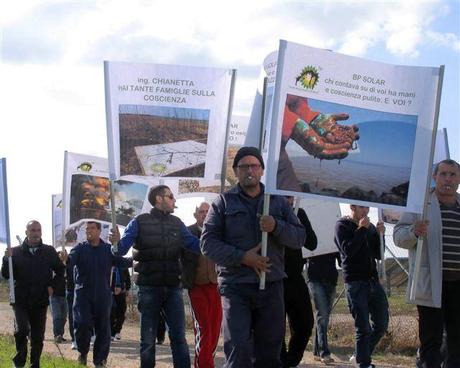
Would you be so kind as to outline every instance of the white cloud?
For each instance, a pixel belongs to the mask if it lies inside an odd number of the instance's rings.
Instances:
[[[3,27],[15,22],[25,16],[25,14],[30,13],[34,9],[40,6],[43,6],[45,2],[40,0],[24,0],[15,2],[14,7],[10,2],[6,1],[1,2],[0,9],[0,26]]]
[[[94,68],[83,67],[75,68],[63,68],[52,66],[22,65],[2,65],[2,89],[0,93],[2,104],[2,129],[0,149],[0,157],[7,157],[11,231],[14,239],[15,234],[22,235],[27,221],[34,218],[40,221],[45,229],[51,229],[51,194],[62,192],[62,174],[64,150],[102,156],[107,156],[105,124],[103,81],[102,73]],[[46,231],[44,235],[45,239],[51,239],[51,231]]]
[[[99,156],[106,156],[105,120],[102,59],[230,67],[238,69],[234,113],[248,114],[255,94],[260,65],[267,54],[276,49],[280,38],[317,47],[326,48],[358,56],[369,56],[370,50],[402,57],[416,57],[422,46],[435,44],[459,52],[459,35],[432,30],[433,24],[451,11],[444,1],[258,1],[236,0],[229,3],[215,1],[151,1],[135,0],[127,2],[103,0],[74,2],[66,1],[21,0],[13,3],[4,0],[0,15],[0,24],[3,29],[2,53],[5,61],[1,69],[2,131],[0,155],[8,158],[12,234],[23,232],[25,222],[34,216],[50,227],[50,193],[61,191],[63,150]]]
[[[380,31],[377,23],[372,21],[368,21],[362,23],[358,28],[348,33],[344,37],[344,41],[339,50],[338,51],[342,53],[357,56],[361,56],[365,55],[367,50],[377,42],[381,39]]]
[[[391,53],[406,56],[416,57],[419,54],[418,49],[425,40],[425,33],[436,19],[441,16],[446,14],[448,8],[440,1],[423,1],[419,2],[409,1],[401,3],[389,9],[386,15],[388,20],[383,23],[383,28],[386,34],[386,44],[387,48]]]
[[[196,2],[174,1],[159,1],[147,2],[140,0],[127,2],[109,1],[99,1],[79,4],[46,2],[39,7],[36,1],[29,0],[24,7],[8,12],[14,20],[6,22],[4,53],[17,53],[17,58],[41,57],[44,63],[52,62],[51,57],[57,62],[72,63],[109,59],[168,63],[197,64],[201,59],[213,60],[217,66],[258,65],[270,50],[277,48],[280,38],[313,46],[337,50],[355,55],[365,55],[370,48],[381,42],[385,43],[390,53],[416,56],[418,48],[424,40],[423,33],[433,20],[447,12],[447,7],[438,1],[404,2],[389,1],[381,2],[362,1],[288,2],[275,1],[265,2],[234,1],[226,7],[219,2],[209,0]]]
[[[460,36],[452,33],[442,33],[431,31],[427,31],[426,34],[429,40],[435,44],[449,48],[450,48],[455,51],[460,51]]]

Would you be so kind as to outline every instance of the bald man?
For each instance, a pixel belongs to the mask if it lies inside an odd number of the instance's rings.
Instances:
[[[29,334],[31,342],[30,363],[30,368],[39,368],[46,325],[46,315],[49,302],[49,297],[53,295],[53,291],[56,286],[64,282],[64,271],[65,267],[61,261],[55,249],[51,246],[43,244],[41,237],[42,231],[40,223],[35,220],[27,222],[24,242],[8,251],[3,259],[2,274],[4,278],[9,279],[8,256],[12,255],[13,267],[13,275],[15,283],[15,302],[12,306],[15,314],[15,330],[14,335],[17,353],[13,358],[14,367],[25,367],[27,354],[27,346]]]
[[[194,366],[214,368],[214,357],[219,337],[222,318],[222,310],[220,296],[217,289],[217,276],[214,262],[203,255],[194,254],[190,252],[186,252],[183,257],[183,287],[188,289],[191,305],[192,316],[194,320],[195,344],[195,353]],[[210,207],[209,203],[203,202],[196,209],[194,215],[196,223],[188,227],[191,233],[200,239],[204,221]]]

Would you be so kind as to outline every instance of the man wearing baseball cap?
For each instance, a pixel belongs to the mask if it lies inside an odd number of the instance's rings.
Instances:
[[[236,154],[233,164],[233,169],[238,181],[237,185],[217,198],[213,203],[205,220],[201,242],[202,252],[217,264],[219,291],[222,297],[224,349],[226,360],[225,367],[281,367],[280,355],[284,331],[284,308],[282,279],[286,276],[284,270],[284,246],[299,250],[305,242],[305,230],[299,222],[283,196],[271,196],[269,215],[262,215],[264,195],[264,186],[260,181],[264,171],[264,162],[259,150],[254,147],[242,147]],[[259,255],[262,230],[268,233],[267,258]],[[259,290],[259,277],[261,272],[267,272],[265,290]]]

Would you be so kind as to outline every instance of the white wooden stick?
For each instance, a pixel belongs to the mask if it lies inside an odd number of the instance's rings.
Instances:
[[[264,257],[268,256],[267,255],[268,232],[262,232],[261,247],[261,255]],[[264,216],[269,215],[270,195],[265,193],[264,195],[263,214]],[[261,290],[265,290],[266,272],[261,272],[260,278],[259,289]]]

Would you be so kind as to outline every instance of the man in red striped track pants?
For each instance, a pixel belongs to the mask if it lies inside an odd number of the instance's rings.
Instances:
[[[184,250],[183,261],[183,277],[182,279],[183,287],[188,289],[191,305],[191,311],[194,323],[195,341],[195,351],[194,368],[214,368],[214,357],[218,342],[220,332],[222,317],[222,309],[220,296],[217,287],[217,277],[215,269],[215,264],[208,258],[203,255],[197,255]],[[205,201],[196,208],[194,215],[197,222],[189,227],[190,232],[199,238],[201,235],[203,223],[210,206]]]

